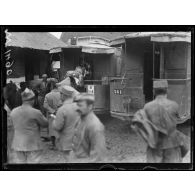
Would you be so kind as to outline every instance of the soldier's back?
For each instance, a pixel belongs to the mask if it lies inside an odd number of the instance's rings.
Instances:
[[[31,107],[31,106],[26,105],[22,105],[12,110],[11,115],[11,119],[13,123],[14,129],[14,133],[13,142],[12,147],[13,145],[13,149],[20,151],[26,151],[37,150],[41,148],[42,148],[40,137],[40,128],[38,120],[42,115],[40,111]]]
[[[57,148],[60,150],[71,150],[72,146],[72,139],[74,134],[74,130],[76,123],[79,119],[79,115],[76,111],[76,103],[70,103],[66,102],[58,109],[54,125],[54,128],[58,130],[59,134],[59,139],[57,142]]]
[[[157,126],[157,127],[162,128],[167,130],[168,134],[175,130],[176,128],[178,113],[178,107],[177,103],[166,98],[162,97],[158,98],[156,98],[156,99],[148,103],[144,106],[144,109],[149,120]]]
[[[57,110],[58,107],[61,103],[60,92],[57,90],[53,90],[44,97],[46,98],[49,105],[51,107],[56,110]]]

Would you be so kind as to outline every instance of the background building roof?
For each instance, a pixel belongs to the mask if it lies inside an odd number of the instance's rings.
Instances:
[[[24,48],[28,48],[42,50],[49,50],[53,48],[61,47],[65,47],[66,45],[66,44],[51,34],[47,32],[8,32],[6,36],[7,40],[6,42],[6,46],[10,46]]]
[[[115,39],[115,38],[129,34],[130,32],[62,32],[61,38],[60,38],[63,42],[67,43],[70,38],[75,37],[79,37],[94,36],[100,37],[110,40]],[[95,29],[93,30],[95,31]]]

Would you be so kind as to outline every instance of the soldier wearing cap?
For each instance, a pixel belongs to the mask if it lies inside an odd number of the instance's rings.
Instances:
[[[159,81],[154,81],[153,85],[155,97],[155,99],[145,105],[142,111],[142,115],[141,120],[137,120],[136,118],[141,112],[136,113],[133,120],[132,119],[133,124],[137,124],[141,130],[141,134],[148,144],[147,153],[147,163],[178,163],[182,162],[182,157],[184,157],[188,151],[188,147],[186,144],[187,139],[185,135],[180,132],[176,129],[177,121],[179,117],[179,113],[178,111],[179,107],[177,103],[168,99],[167,98],[167,94],[168,84],[167,80],[161,80]],[[143,133],[148,131],[148,134]]]
[[[55,141],[57,137],[58,139],[58,134],[54,129],[53,131],[52,124],[52,120],[50,116],[50,114],[56,114],[58,108],[62,105],[61,101],[61,97],[60,92],[57,87],[56,85],[57,81],[57,79],[54,79],[50,81],[51,88],[51,92],[45,95],[44,103],[43,107],[44,107],[46,111],[46,115],[48,119],[49,123],[49,136],[51,137],[52,145],[52,149],[55,148]]]
[[[57,149],[63,153],[64,159],[66,162],[68,159],[68,157],[70,152],[72,148],[72,140],[74,133],[74,129],[75,125],[79,118],[79,116],[77,112],[76,111],[76,103],[73,102],[73,97],[78,93],[75,89],[70,86],[66,86],[66,85],[60,88],[61,100],[63,103],[63,104],[57,111],[56,117],[54,117],[53,124],[52,123],[53,129],[57,131],[59,135],[58,139],[56,141],[56,145]]]
[[[40,135],[40,127],[46,127],[48,126],[48,122],[47,120],[39,110],[33,108],[34,101],[35,95],[31,89],[30,91],[27,87],[22,93],[22,98],[23,104],[17,108],[13,109],[10,115],[11,119],[14,129],[14,133],[12,145],[12,149],[14,150],[14,163],[39,163],[40,161],[42,146]]]
[[[77,111],[80,115],[80,119],[77,124],[75,128],[75,133],[73,139],[73,154],[72,158],[76,160],[77,158],[78,162],[99,162],[105,160],[106,150],[105,141],[104,130],[104,126],[94,113],[93,111],[94,97],[93,95],[85,93],[81,94],[80,94],[75,97],[74,101],[77,102],[77,107],[78,105]]]

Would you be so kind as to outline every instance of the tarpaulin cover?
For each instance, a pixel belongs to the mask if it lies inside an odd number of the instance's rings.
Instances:
[[[125,36],[126,39],[135,38],[147,37],[151,37],[151,41],[158,42],[171,42],[180,41],[187,42],[191,42],[191,33],[189,32],[134,32],[136,33],[131,33]]]
[[[87,45],[82,45],[82,52],[87,53],[102,54],[111,54],[115,53],[115,48],[110,47],[105,45],[97,44],[85,44]]]

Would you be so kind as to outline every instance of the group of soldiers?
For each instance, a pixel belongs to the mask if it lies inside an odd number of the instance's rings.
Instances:
[[[5,101],[5,109],[7,113],[8,151],[8,163],[41,163],[43,151],[43,145],[40,132],[40,128],[48,128],[52,144],[52,149],[58,150],[62,155],[65,163],[70,162],[109,162],[104,132],[105,128],[93,111],[93,107],[95,99],[93,95],[85,93],[79,93],[72,85],[59,85],[56,79],[50,81],[51,92],[46,93],[47,79],[47,75],[43,75],[43,80],[41,84],[41,91],[39,101],[41,105],[41,110],[34,108],[35,99],[36,95],[32,90],[24,86],[21,92],[22,105],[12,108],[9,101]],[[187,145],[187,137],[177,130],[177,120],[179,116],[177,103],[167,99],[167,91],[168,85],[167,81],[154,81],[154,89],[155,99],[145,105],[143,109],[139,110],[133,117],[130,129],[132,129],[141,135],[148,145],[147,150],[147,162],[156,163],[169,163],[182,162],[182,158],[186,155],[189,149]]]
[[[36,109],[33,107],[35,100],[35,94],[31,89],[27,88],[21,93],[22,101],[22,105],[11,110],[9,107],[9,103],[5,104],[5,108],[7,112],[8,126],[8,162],[13,163],[40,163],[43,155],[43,144],[41,137],[40,130],[43,128],[48,128],[53,146],[61,153],[64,159],[64,162],[98,162],[103,160],[106,156],[106,149],[104,131],[104,126],[93,112],[94,96],[86,93],[80,93],[70,85],[64,85],[57,88],[57,80],[53,79],[50,83],[52,90],[48,93],[41,97],[42,106],[46,112],[46,117],[41,110]],[[43,81],[41,84],[42,94],[44,94],[46,87],[45,83],[46,83],[45,77],[43,74]]]

